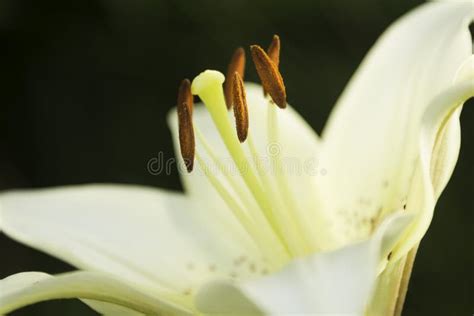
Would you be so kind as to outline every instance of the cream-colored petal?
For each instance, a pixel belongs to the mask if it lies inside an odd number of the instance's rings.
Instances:
[[[397,260],[390,260],[384,269],[382,273],[378,276],[377,283],[375,290],[366,312],[366,316],[393,315],[395,310],[399,293],[401,278],[406,262],[406,256]]]
[[[194,287],[215,276],[226,276],[232,273],[250,273],[234,265],[234,261],[241,256],[254,256],[246,246],[228,227],[215,222],[200,210],[195,208],[182,194],[138,186],[122,185],[84,185],[50,189],[9,192],[0,194],[0,219],[2,231],[9,236],[28,245],[46,252],[78,267],[84,269],[111,273],[125,282],[142,286],[152,293],[162,294],[164,290],[179,295],[178,300],[190,301]]]
[[[408,251],[415,248],[425,233],[431,221],[436,200],[450,177],[458,156],[459,144],[459,114],[462,103],[468,98],[474,96],[474,60],[472,56],[460,70],[457,80],[457,84],[446,92],[435,98],[428,108],[424,116],[420,142],[420,159],[413,180],[413,185],[407,201],[407,211],[414,214],[415,220],[393,252],[391,262],[379,278],[377,294],[372,301],[368,315],[392,314],[396,305],[400,282],[406,260],[405,255]],[[412,264],[411,258],[406,264]]]
[[[22,307],[47,300],[76,298],[85,299],[90,299],[106,303],[110,303],[130,309],[134,311],[149,315],[159,315],[163,313],[169,315],[191,315],[191,311],[175,305],[159,298],[153,297],[146,293],[134,288],[131,284],[124,283],[115,278],[103,273],[81,271],[62,274],[55,276],[50,276],[44,273],[36,272],[31,272],[19,273],[0,280],[0,314],[5,314]]]
[[[265,314],[274,315],[288,315],[292,314],[305,315],[362,315],[369,300],[377,277],[382,256],[392,249],[412,219],[408,214],[396,213],[386,219],[377,230],[371,239],[330,252],[316,254],[306,258],[296,259],[281,271],[266,277],[235,283],[219,281],[204,286],[197,295],[197,308],[202,311],[213,313],[247,313],[251,311],[256,314],[258,309]]]
[[[84,299],[82,301],[101,315],[108,316],[141,316],[146,315],[140,312],[132,310],[129,308],[114,304],[94,300]]]
[[[472,45],[468,25],[474,15],[473,1],[428,2],[407,14],[391,26],[382,36],[371,50],[354,76],[337,104],[323,133],[321,156],[321,166],[327,170],[327,175],[318,180],[319,191],[325,204],[324,211],[327,216],[327,248],[337,247],[349,241],[366,237],[383,214],[400,209],[406,202],[417,163],[419,130],[423,114],[434,98],[451,86],[457,70],[466,58],[471,55]],[[456,140],[460,136],[455,127],[449,131],[450,152],[456,152]],[[443,174],[450,174],[452,163]],[[446,183],[447,176],[441,182]]]
[[[264,309],[255,301],[241,289],[238,285],[228,281],[229,280],[218,280],[204,285],[199,291],[196,297],[196,308],[202,313],[206,315],[217,315],[221,316],[228,315],[240,316],[241,315],[256,316],[267,315]]]
[[[459,117],[463,106],[459,106],[456,110],[447,117],[445,122],[437,127],[433,127],[432,133],[437,133],[430,136],[436,138],[433,144],[433,152],[431,156],[430,167],[430,173],[436,200],[439,197],[449,180],[456,164],[458,158],[461,138],[460,135],[460,126]],[[472,55],[462,64],[457,73],[454,82],[457,84],[464,81],[474,80],[474,56]],[[429,107],[427,113],[433,110]]]
[[[446,131],[451,123],[453,118],[457,119],[459,109],[467,99],[474,97],[474,58],[471,58],[470,63],[466,65],[469,69],[469,75],[449,89],[434,99],[425,113],[422,126],[421,135],[419,143],[420,157],[418,166],[415,173],[411,192],[408,199],[409,210],[415,213],[417,217],[407,234],[405,239],[396,250],[395,257],[401,257],[417,244],[421,239],[428,228],[433,216],[433,212],[439,193],[437,183],[445,184],[445,182],[435,177],[444,177],[435,171],[439,164],[448,164],[447,169],[451,171],[454,165],[453,160],[457,158],[457,151],[444,157],[433,156],[433,150],[445,147],[453,146],[458,147],[457,143],[451,144],[445,144],[451,140],[446,137]]]

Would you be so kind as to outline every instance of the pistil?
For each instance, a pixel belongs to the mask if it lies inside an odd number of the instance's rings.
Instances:
[[[227,113],[222,85],[224,81],[224,77],[220,72],[211,70],[206,70],[194,79],[191,87],[192,93],[199,96],[206,106],[221,137],[239,172],[259,206],[261,211],[273,230],[280,240],[288,249],[288,245],[285,241],[285,239],[278,227],[278,225],[274,218],[270,201],[266,195],[261,183],[259,179],[254,172],[252,164],[248,160],[241,146]]]

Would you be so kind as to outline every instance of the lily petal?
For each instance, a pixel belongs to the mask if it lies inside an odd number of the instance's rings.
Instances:
[[[91,308],[93,309],[101,315],[108,316],[142,316],[146,314],[118,305],[94,300],[84,299],[82,301]]]
[[[318,182],[328,216],[328,232],[334,248],[351,240],[366,237],[383,214],[400,209],[406,202],[414,172],[417,165],[419,130],[423,115],[433,98],[451,86],[458,68],[472,53],[472,43],[467,24],[474,18],[474,6],[473,1],[434,1],[421,6],[400,19],[380,38],[369,53],[338,102],[323,133],[321,166],[327,169],[327,175]],[[455,144],[459,134],[452,129],[451,143]],[[455,145],[451,152],[457,151]]]
[[[362,315],[369,300],[378,274],[380,259],[395,245],[405,229],[413,218],[409,214],[395,213],[388,217],[379,227],[371,239],[330,252],[316,254],[309,257],[295,260],[281,271],[270,276],[237,283],[221,281],[208,284],[199,291],[196,299],[197,308],[202,311],[212,313],[224,313],[231,312],[236,314],[245,312],[262,313],[273,315],[304,314],[319,315]]]
[[[409,197],[408,203],[414,208],[421,210],[417,213],[417,217],[409,231],[405,239],[396,250],[395,256],[399,257],[411,249],[421,239],[428,228],[432,218],[434,206],[439,195],[439,185],[444,186],[447,181],[446,175],[438,171],[440,164],[448,164],[447,170],[453,171],[452,155],[458,156],[456,150],[453,155],[452,151],[448,146],[453,146],[457,147],[457,142],[453,145],[448,143],[447,132],[451,126],[453,119],[457,120],[460,108],[467,99],[474,97],[474,57],[471,57],[464,66],[461,74],[457,83],[434,99],[425,113],[422,126],[419,146],[420,152],[420,160],[414,177],[413,186],[413,192]],[[452,154],[443,152],[441,157],[432,155],[433,150],[450,150]]]
[[[439,111],[435,109],[432,103],[426,111],[423,120],[422,129],[428,129],[431,133],[422,132],[422,137],[435,137],[437,138],[426,143],[433,146],[433,152],[431,156],[431,160],[429,165],[431,178],[436,199],[438,198],[447,184],[453,171],[458,158],[460,146],[460,126],[459,117],[461,113],[463,101],[451,108],[452,112],[441,112],[438,119],[444,119],[444,122],[438,121],[438,125],[433,125],[428,117]],[[455,80],[454,85],[458,85],[464,82],[474,81],[474,55],[471,55],[458,70]],[[469,97],[469,94],[465,95],[461,94],[461,98]],[[449,104],[443,106],[449,109]],[[421,148],[422,152],[428,148]],[[422,142],[421,146],[425,145]]]
[[[250,256],[249,251],[232,233],[223,234],[227,227],[222,227],[200,215],[200,211],[193,208],[186,197],[181,194],[137,186],[121,185],[85,185],[43,190],[9,192],[0,194],[0,221],[3,232],[12,238],[66,261],[82,269],[107,272],[126,282],[140,285],[151,293],[165,297],[180,303],[189,303],[195,287],[211,277],[226,275],[236,271],[233,262],[235,258],[244,255]]]
[[[408,210],[417,216],[406,233],[392,253],[391,261],[379,278],[379,286],[370,306],[369,315],[393,314],[396,307],[400,283],[406,260],[405,255],[408,251],[416,251],[417,245],[427,230],[431,221],[435,204],[440,193],[446,184],[453,170],[457,159],[459,147],[459,116],[462,103],[468,98],[474,96],[474,57],[471,57],[459,71],[455,85],[434,99],[425,113],[420,134],[420,157],[417,168],[413,177],[412,189],[407,200]]]
[[[159,298],[152,297],[106,274],[93,272],[77,272],[67,273],[56,276],[50,276],[44,273],[34,272],[26,272],[10,276],[0,281],[0,314],[4,314],[28,305],[48,300],[74,298],[91,299],[114,304],[128,308],[135,311],[150,315],[158,315],[162,313],[173,315],[191,315],[191,312],[163,301]]]

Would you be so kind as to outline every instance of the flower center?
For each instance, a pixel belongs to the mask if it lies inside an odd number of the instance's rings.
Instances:
[[[302,256],[310,252],[311,245],[310,239],[299,216],[295,216],[295,212],[298,207],[282,168],[282,159],[280,150],[271,155],[272,172],[266,172],[254,164],[261,156],[254,143],[249,127],[249,118],[245,91],[242,79],[245,67],[245,51],[240,47],[233,56],[226,77],[218,71],[207,70],[198,75],[190,87],[188,79],[183,81],[179,90],[178,103],[179,136],[182,156],[188,171],[192,172],[194,158],[212,185],[226,203],[234,216],[253,239],[264,255],[273,261],[282,263],[293,257]],[[286,91],[282,77],[278,69],[280,44],[279,37],[275,36],[267,52],[255,44],[251,46],[252,57],[263,86],[264,92],[267,97],[268,114],[267,149],[272,144],[279,144],[278,110],[286,108]],[[191,94],[199,96],[209,112],[213,122],[246,187],[242,187],[238,180],[223,164],[210,144],[199,129],[192,122],[192,111],[193,103]],[[202,155],[204,152],[209,156],[223,177],[219,177],[207,167]],[[228,112],[232,108],[234,112],[235,124],[230,120]],[[202,147],[195,150],[195,135]]]

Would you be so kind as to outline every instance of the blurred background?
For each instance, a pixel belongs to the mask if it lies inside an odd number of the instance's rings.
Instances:
[[[315,129],[320,132],[332,106],[367,51],[389,24],[422,1],[375,0],[301,1],[266,0],[200,1],[176,0],[69,0],[0,0],[0,185],[1,189],[53,186],[95,182],[133,183],[180,189],[178,175],[152,175],[147,170],[147,161],[163,151],[165,160],[174,156],[169,132],[165,120],[167,111],[174,105],[179,81],[185,77],[191,78],[206,68],[224,70],[235,47],[259,43],[266,47],[275,32],[282,38],[281,70],[285,78],[289,99]],[[407,298],[404,315],[471,315],[474,311],[473,235],[474,123],[474,105],[472,99],[462,115],[463,145],[459,162],[450,184],[440,200],[432,225],[420,248]],[[0,278],[16,272],[35,270],[57,273],[74,269],[60,261],[15,242],[0,234]],[[95,315],[86,307],[74,299],[40,304],[20,310],[12,315]],[[248,66],[247,80],[256,81],[256,72]]]

